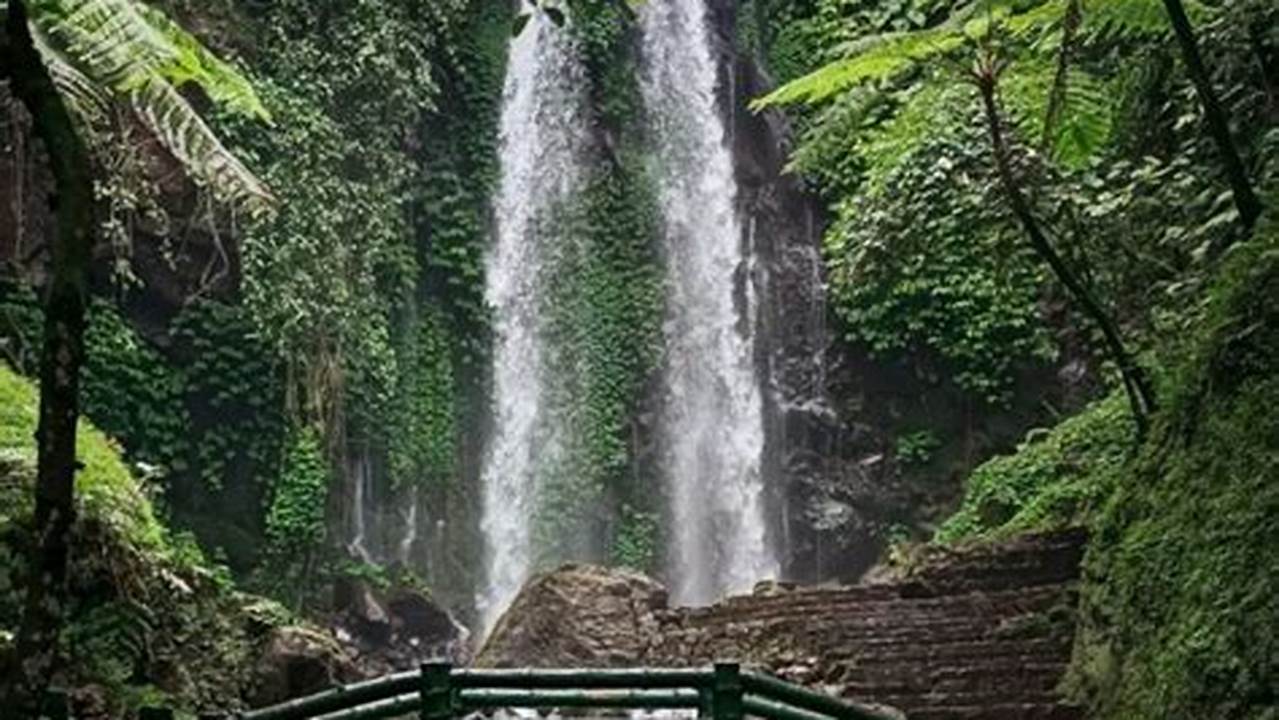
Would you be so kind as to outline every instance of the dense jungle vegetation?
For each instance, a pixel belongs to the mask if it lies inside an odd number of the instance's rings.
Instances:
[[[289,627],[328,649],[336,589],[355,583],[423,592],[469,623],[480,569],[477,486],[490,414],[492,324],[484,284],[500,149],[498,126],[509,38],[526,21],[514,4],[492,0],[0,0],[0,567],[0,707],[29,708],[52,680],[114,718],[160,703],[187,713],[254,702],[246,688],[262,638]],[[1260,0],[745,0],[726,4],[725,54],[760,69],[773,91],[742,101],[786,127],[788,172],[823,211],[820,239],[832,347],[822,352],[904,371],[922,399],[881,428],[892,479],[916,495],[948,498],[939,511],[874,518],[883,564],[908,563],[916,544],[962,546],[1042,530],[1084,525],[1090,534],[1068,693],[1102,719],[1279,718],[1279,145],[1279,3]],[[568,0],[543,7],[581,49],[593,136],[588,180],[559,218],[570,241],[555,259],[551,323],[565,350],[550,361],[585,368],[586,380],[555,389],[572,403],[574,436],[536,526],[549,539],[570,531],[604,539],[609,564],[657,573],[665,542],[651,447],[652,384],[664,356],[658,219],[643,133],[632,3]],[[413,501],[426,513],[404,553],[362,558],[351,546],[353,495],[364,474],[385,508]],[[996,418],[1013,442],[975,443],[949,422],[929,423],[930,398],[960,396],[967,415]],[[831,399],[850,424],[862,409],[836,390]],[[368,542],[392,548],[399,540],[379,525]],[[572,552],[540,543],[547,563]]]

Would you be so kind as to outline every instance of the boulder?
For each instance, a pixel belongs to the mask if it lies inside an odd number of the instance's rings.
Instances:
[[[588,565],[571,564],[534,578],[527,583],[498,622],[479,654],[476,664],[481,667],[566,666],[593,667],[627,666],[641,663],[656,624],[653,612],[667,609],[668,592],[661,584],[639,573]]]
[[[424,589],[406,585],[395,585],[384,590],[358,580],[348,580],[339,586],[335,598],[336,610],[332,622],[334,632],[340,642],[353,652],[360,667],[373,675],[413,668],[427,659],[446,658],[457,664],[466,664],[470,659],[470,633]]]
[[[271,631],[255,664],[248,699],[251,706],[260,707],[320,691],[336,685],[360,679],[362,675],[353,661],[331,636],[309,627],[292,625],[276,628]]]

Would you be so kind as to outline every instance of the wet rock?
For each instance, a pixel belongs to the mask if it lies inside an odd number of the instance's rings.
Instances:
[[[344,645],[349,647],[357,662],[366,673],[375,674],[413,668],[427,659],[446,658],[457,664],[464,664],[470,661],[470,633],[424,589],[406,586],[396,586],[383,590],[360,581],[349,581],[340,585],[335,595],[336,612],[333,622],[334,633]]]
[[[566,565],[557,570],[534,578],[522,589],[498,623],[478,656],[476,664],[482,667],[551,666],[576,666],[599,667],[636,665],[641,660],[654,625],[653,612],[667,608],[667,591],[664,586],[639,573],[586,565]]]
[[[353,681],[363,676],[350,655],[329,635],[311,628],[299,626],[287,626],[274,629],[270,634],[255,665],[248,700],[252,706],[259,707],[323,690],[337,684]]]

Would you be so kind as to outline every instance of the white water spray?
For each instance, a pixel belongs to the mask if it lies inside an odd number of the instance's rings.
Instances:
[[[366,545],[366,502],[372,494],[372,474],[369,459],[365,453],[360,452],[348,461],[348,477],[352,478],[353,488],[353,497],[351,538],[348,544],[348,550],[363,562],[371,564],[376,561]]]
[[[482,472],[483,500],[482,530],[485,540],[486,584],[476,601],[485,631],[492,626],[529,575],[533,561],[532,524],[536,514],[537,470],[555,458],[561,433],[546,410],[543,276],[553,238],[545,236],[541,215],[566,198],[577,185],[582,165],[580,154],[587,144],[586,79],[566,33],[535,12],[535,17],[511,43],[501,117],[501,180],[495,201],[496,239],[487,261],[486,299],[494,312],[496,338],[493,363],[494,431],[489,443]]]
[[[668,313],[665,325],[667,356],[662,434],[670,521],[669,573],[676,602],[705,605],[727,593],[745,591],[760,579],[777,577],[779,567],[766,532],[761,465],[764,437],[761,393],[755,372],[754,353],[755,306],[749,248],[743,249],[742,225],[736,206],[737,192],[732,159],[716,95],[718,67],[712,48],[705,0],[650,0],[643,13],[644,69],[641,85],[651,122],[658,168],[659,199],[664,215]]]

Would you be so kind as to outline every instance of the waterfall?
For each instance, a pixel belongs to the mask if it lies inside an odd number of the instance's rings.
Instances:
[[[756,312],[749,244],[745,249],[732,158],[716,94],[718,67],[711,43],[706,0],[650,0],[642,16],[644,66],[641,83],[655,147],[659,199],[663,210],[668,312],[664,328],[667,349],[662,436],[670,522],[668,572],[676,602],[701,605],[778,574],[778,563],[766,529],[761,461],[764,442],[763,403],[755,369],[754,333]]]
[[[535,17],[511,42],[500,123],[501,177],[494,204],[497,237],[487,259],[486,300],[494,312],[493,423],[482,470],[482,531],[485,542],[485,585],[476,600],[484,629],[490,628],[529,575],[535,556],[531,534],[536,505],[538,468],[553,465],[562,434],[560,415],[547,411],[547,391],[543,276],[550,261],[546,215],[576,188],[589,131],[586,115],[585,77],[566,33],[535,12]]]
[[[373,478],[367,453],[360,452],[348,461],[348,475],[353,485],[351,538],[347,549],[364,563],[375,563],[374,557],[367,547],[366,528],[367,502],[373,494],[372,487]]]
[[[399,562],[405,567],[411,567],[412,553],[413,547],[417,540],[418,532],[418,506],[420,499],[419,487],[415,485],[410,493],[405,518],[404,531],[398,543]]]

